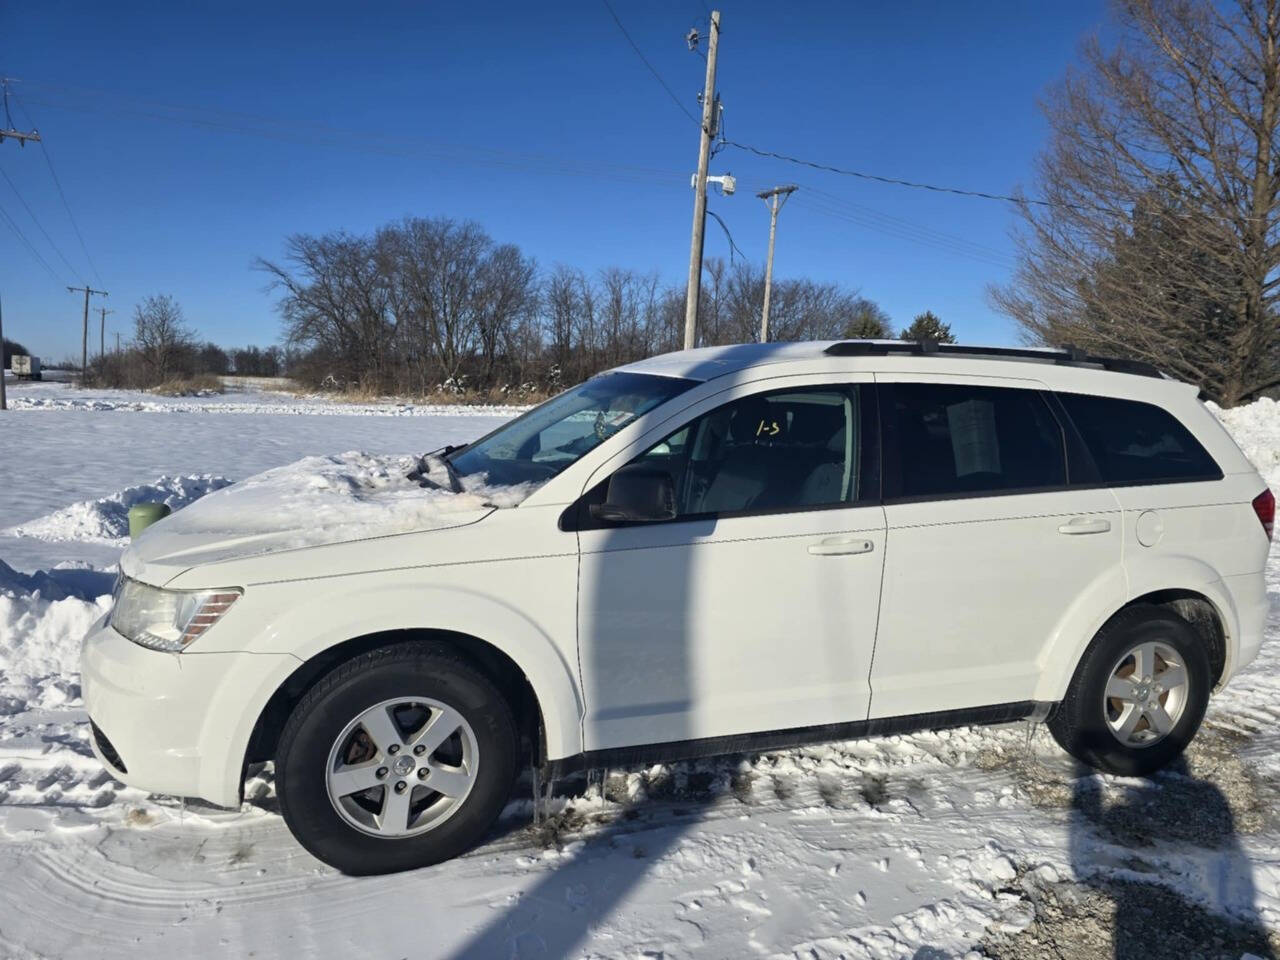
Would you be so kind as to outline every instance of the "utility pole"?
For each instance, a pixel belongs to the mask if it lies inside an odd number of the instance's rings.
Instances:
[[[120,352],[120,332],[117,330],[115,333],[115,338],[116,342],[115,347],[115,353],[118,355]]]
[[[0,410],[7,410],[7,401],[4,369],[5,365],[3,361],[4,355],[4,347],[2,311],[2,306],[0,306]]]
[[[99,357],[105,356],[105,318],[107,314],[116,312],[104,307],[97,308],[100,315],[100,350]]]
[[[7,138],[18,140],[19,147],[25,147],[26,141],[40,141],[40,136],[36,130],[26,131],[19,131],[14,126],[9,108],[9,78],[0,78],[0,89],[2,93],[4,113],[4,127],[0,129],[0,144]],[[4,372],[5,366],[3,360],[4,356],[3,343],[2,316],[0,314],[0,410],[7,410],[7,399]]]
[[[0,78],[0,90],[2,90],[5,126],[0,129],[0,142],[4,142],[5,137],[17,140],[21,148],[28,141],[40,141],[41,138],[37,130],[25,131],[19,131],[14,127],[9,108],[9,88],[10,78]]]
[[[760,337],[760,343],[768,343],[772,276],[777,222],[779,211],[791,193],[799,188],[795,185],[784,185],[760,192],[757,196],[769,203],[771,199],[771,218]]]
[[[82,384],[87,372],[87,349],[88,327],[89,299],[91,294],[107,296],[107,292],[92,289],[86,285],[85,287],[67,287],[69,292],[84,292],[83,330],[82,335]]]
[[[698,167],[695,182],[695,196],[688,281],[684,341],[684,349],[691,349],[697,344],[697,314],[700,296],[706,204],[707,175],[714,124],[716,120],[717,98],[715,94],[715,82],[718,42],[720,30],[720,11],[712,11],[710,15],[709,39],[706,76],[702,102],[702,113]]]

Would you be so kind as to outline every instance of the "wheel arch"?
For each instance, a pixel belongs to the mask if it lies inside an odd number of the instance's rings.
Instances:
[[[1227,635],[1225,622],[1222,613],[1211,599],[1202,592],[1185,588],[1167,588],[1142,595],[1125,604],[1118,613],[1138,604],[1148,604],[1168,608],[1187,622],[1200,638],[1208,653],[1213,684],[1216,689],[1225,674],[1227,658]]]
[[[397,644],[431,643],[444,645],[461,654],[490,679],[507,698],[520,730],[522,745],[529,757],[541,761],[545,754],[545,718],[542,704],[529,677],[510,655],[486,640],[459,631],[425,628],[409,628],[376,631],[351,638],[328,647],[301,663],[276,689],[259,713],[245,749],[244,765],[273,759],[281,731],[294,707],[316,683],[338,666],[373,649]]]
[[[1173,558],[1171,563],[1145,566],[1139,570],[1118,568],[1088,588],[1068,611],[1045,649],[1036,699],[1054,702],[1061,700],[1081,660],[1097,633],[1115,616],[1139,603],[1165,606],[1187,621],[1207,646],[1215,689],[1231,674],[1238,628],[1234,602],[1215,570],[1193,558]]]

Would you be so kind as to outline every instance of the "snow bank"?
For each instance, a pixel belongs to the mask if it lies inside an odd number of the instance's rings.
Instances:
[[[1212,403],[1208,405],[1259,471],[1273,490],[1280,489],[1280,404],[1269,398],[1263,398],[1249,404],[1225,410]]]
[[[407,477],[420,463],[414,456],[377,456],[352,450],[339,455],[310,457],[263,473],[216,491],[160,522],[155,529],[177,534],[216,534],[235,537],[280,533],[292,535],[272,545],[292,547],[436,528],[449,524],[451,515],[497,507],[514,506],[530,494],[537,485],[489,486],[482,479],[466,478],[461,494],[437,487],[424,487]],[[429,478],[443,485],[448,485],[442,466],[437,461]]]
[[[79,696],[78,678],[80,641],[93,623],[109,609],[112,573],[77,567],[61,567],[31,575],[18,573],[0,560],[0,716],[40,707],[55,707]]]
[[[128,512],[132,506],[145,502],[165,502],[174,512],[211,492],[230,485],[232,481],[222,476],[204,474],[191,476],[163,476],[152,483],[133,486],[108,496],[79,502],[40,518],[10,528],[0,532],[12,536],[24,536],[53,541],[72,541],[106,543],[120,542],[128,537]]]

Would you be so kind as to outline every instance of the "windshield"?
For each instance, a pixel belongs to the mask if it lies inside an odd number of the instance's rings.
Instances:
[[[503,485],[547,481],[644,413],[693,386],[695,381],[646,374],[614,373],[595,377],[550,400],[447,458],[460,478],[484,474],[489,485]]]

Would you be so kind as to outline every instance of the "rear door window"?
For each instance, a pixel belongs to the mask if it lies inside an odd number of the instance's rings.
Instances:
[[[885,499],[918,499],[983,496],[1063,487],[1067,479],[1064,441],[1061,427],[1041,394],[1036,390],[956,384],[893,383],[880,386],[885,450]]]
[[[1155,405],[1136,401],[1082,394],[1059,393],[1058,398],[1080,434],[1097,467],[1102,482],[1112,486],[1221,479],[1222,472],[1214,460],[1183,424],[1169,412]]]

